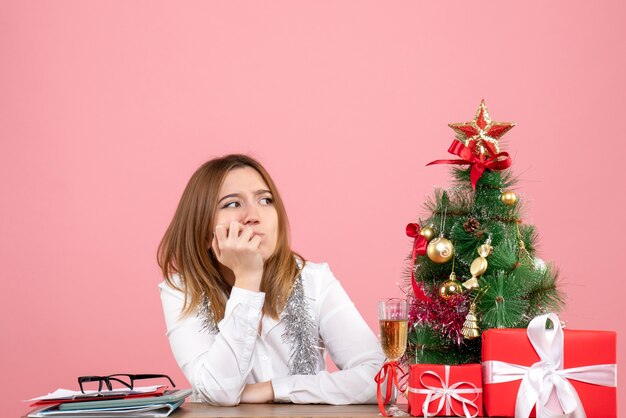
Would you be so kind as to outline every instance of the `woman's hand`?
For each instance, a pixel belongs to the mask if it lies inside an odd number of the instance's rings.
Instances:
[[[261,236],[253,236],[253,231],[250,226],[246,226],[238,222],[232,221],[228,228],[224,225],[216,225],[215,232],[212,243],[212,248],[219,262],[233,271],[235,278],[235,286],[259,292],[263,271],[263,260],[259,248],[261,241]]]
[[[240,398],[240,403],[259,403],[274,402],[274,395],[273,388],[270,380],[265,382],[258,383],[252,384],[246,384]]]

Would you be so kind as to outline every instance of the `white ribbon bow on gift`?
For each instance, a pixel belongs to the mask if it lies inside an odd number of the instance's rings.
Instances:
[[[522,380],[517,396],[515,414],[515,418],[527,418],[536,404],[536,418],[553,418],[567,416],[571,418],[587,418],[581,401],[575,389],[568,379],[576,380],[592,384],[611,387],[616,387],[616,364],[606,364],[564,369],[563,364],[563,346],[564,336],[558,316],[553,313],[535,317],[530,323],[527,330],[528,337],[541,360],[528,367],[499,361],[483,361],[484,384],[488,384]],[[554,411],[547,405],[553,391],[555,391],[562,411]],[[553,329],[546,329],[546,322],[549,318],[553,324]]]
[[[449,380],[450,366],[445,364],[445,381],[433,371],[426,371],[420,375],[420,382],[425,389],[410,387],[408,389],[411,393],[423,394],[427,395],[422,407],[423,415],[425,418],[437,416],[445,406],[445,414],[449,416],[452,410],[457,416],[461,416],[454,408],[452,404],[452,398],[462,403],[464,413],[466,418],[472,418],[478,415],[479,409],[474,402],[483,389],[477,387],[469,382],[458,382],[449,386]],[[426,375],[433,376],[438,379],[441,385],[440,387],[430,386],[424,383],[422,379]],[[440,399],[437,410],[429,414],[428,409],[431,402]],[[459,395],[464,394],[477,394],[471,401]],[[473,388],[459,389],[458,387],[463,385],[467,385]],[[468,406],[475,409],[475,413],[470,414]]]

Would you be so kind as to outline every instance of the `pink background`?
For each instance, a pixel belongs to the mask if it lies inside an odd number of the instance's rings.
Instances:
[[[528,1],[524,2],[358,1],[187,2],[123,1],[3,1],[0,6],[0,260],[2,264],[0,386],[4,416],[17,416],[29,409],[23,400],[63,387],[74,388],[76,375],[124,372],[165,372],[186,387],[166,340],[157,284],[161,279],[154,252],[190,175],[205,160],[224,153],[247,152],[263,161],[279,185],[290,215],[294,247],[311,260],[328,262],[370,325],[376,330],[376,300],[381,297],[401,295],[396,286],[411,244],[404,232],[405,224],[425,214],[421,205],[436,185],[449,185],[447,168],[424,166],[433,159],[444,158],[453,134],[446,123],[469,121],[484,97],[494,120],[518,123],[505,137],[528,209],[525,220],[535,224],[541,237],[541,256],[559,265],[569,304],[562,316],[571,328],[616,330],[619,334],[619,361],[623,361],[624,326],[623,238],[626,234],[624,181],[625,35],[626,6],[621,2]]]

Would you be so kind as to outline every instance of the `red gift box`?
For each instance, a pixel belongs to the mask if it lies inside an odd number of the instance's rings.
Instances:
[[[535,416],[536,408],[546,408],[555,412],[572,412],[572,407],[576,412],[570,416],[580,417],[583,408],[587,418],[617,418],[616,395],[616,333],[607,331],[562,330],[557,315],[551,314],[534,318],[528,329],[491,329],[483,332],[482,350],[485,412],[490,416]],[[553,323],[553,329],[546,329],[546,321],[549,317]],[[519,396],[518,408],[524,411],[515,415]],[[540,387],[544,388],[543,392],[538,391]]]
[[[408,411],[413,416],[423,416],[425,403],[428,408],[428,416],[481,416],[483,411],[482,402],[482,369],[480,364],[474,364],[455,366],[428,364],[412,364],[409,370],[408,393]]]

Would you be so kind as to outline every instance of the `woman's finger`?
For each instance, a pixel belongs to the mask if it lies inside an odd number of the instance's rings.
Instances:
[[[258,250],[262,239],[261,236],[257,235],[256,235],[249,241],[250,245],[250,248],[254,250]]]
[[[232,241],[236,240],[239,236],[242,225],[238,222],[236,221],[232,221],[229,226],[228,233],[228,238],[231,242]]]
[[[211,244],[211,248],[212,248],[214,253],[218,259],[218,261],[221,257],[221,251],[219,247],[216,235],[214,233]]]
[[[240,241],[242,241],[244,243],[248,243],[250,240],[252,236],[253,232],[252,228],[248,226],[244,226],[240,235]]]
[[[220,249],[223,246],[227,238],[227,229],[225,225],[220,224],[215,226],[215,238],[217,239],[217,243]]]

